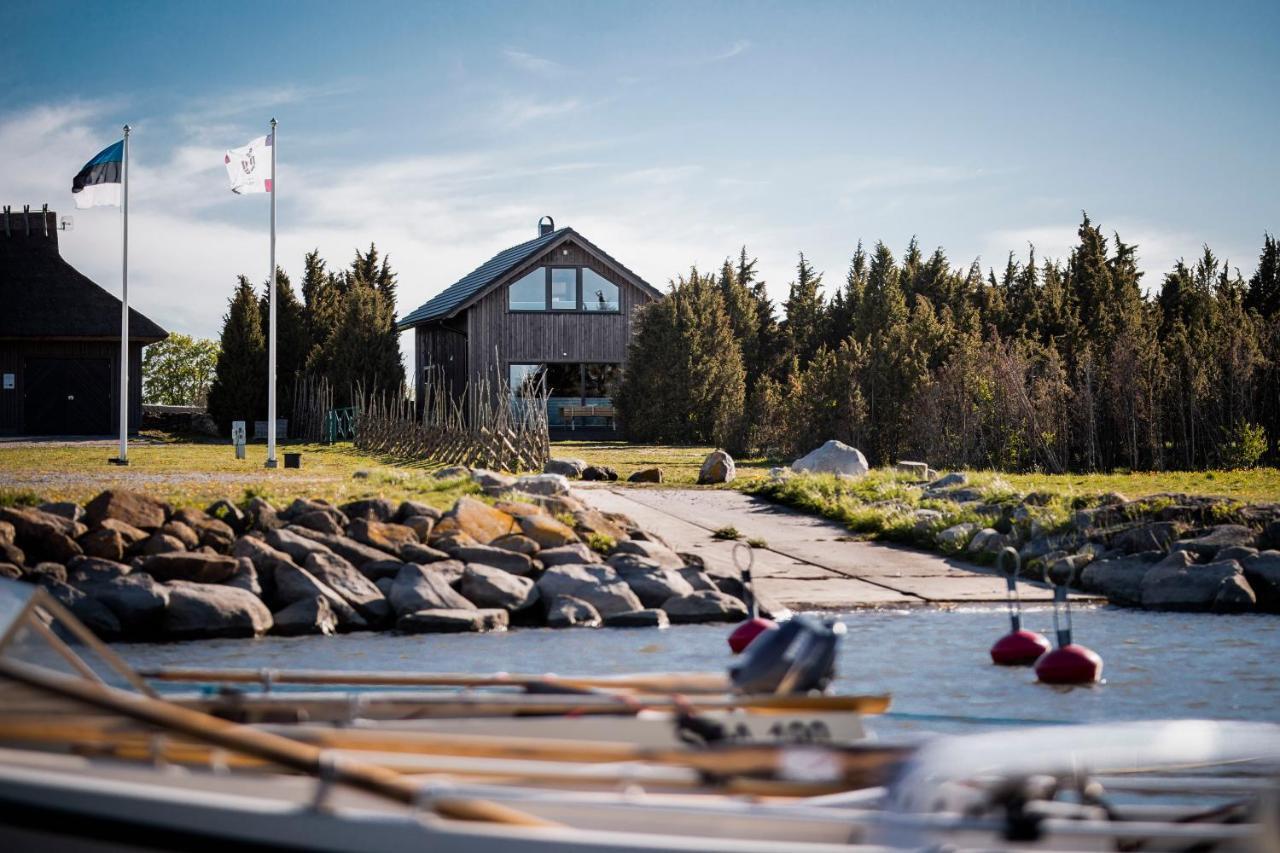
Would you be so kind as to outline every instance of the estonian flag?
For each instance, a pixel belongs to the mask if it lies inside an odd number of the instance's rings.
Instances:
[[[76,208],[81,209],[97,206],[121,206],[121,186],[124,149],[124,143],[122,139],[106,148],[89,161],[74,178],[72,189]]]

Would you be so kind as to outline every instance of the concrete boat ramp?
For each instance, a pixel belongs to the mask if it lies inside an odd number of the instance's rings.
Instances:
[[[734,571],[733,542],[712,539],[712,531],[728,526],[736,527],[744,539],[764,539],[768,548],[755,548],[753,576],[761,593],[795,610],[823,610],[924,605],[937,606],[1005,602],[1007,582],[994,570],[922,550],[855,540],[841,525],[731,490],[606,487],[576,487],[575,492],[585,501],[603,511],[623,512],[666,539],[675,550],[700,554],[710,567],[723,573]],[[1019,583],[1021,598],[1029,602],[1048,602],[1053,592],[1046,584]]]

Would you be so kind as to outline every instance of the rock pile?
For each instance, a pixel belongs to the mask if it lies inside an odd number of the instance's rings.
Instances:
[[[65,502],[34,508],[0,508],[0,575],[40,585],[104,639],[162,640],[312,634],[391,629],[407,633],[481,631],[517,626],[659,625],[745,619],[746,607],[734,593],[737,578],[712,576],[624,516],[592,510],[570,494],[564,473],[550,473],[518,478],[477,470],[472,477],[495,501],[463,496],[445,513],[423,503],[369,498],[335,506],[320,500],[299,499],[280,509],[257,497],[240,506],[223,499],[202,510],[174,507],[135,491],[107,490],[82,507]]]

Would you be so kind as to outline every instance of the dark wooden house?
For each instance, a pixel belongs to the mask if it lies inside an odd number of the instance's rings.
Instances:
[[[37,435],[110,435],[119,431],[119,372],[121,301],[72,267],[59,255],[57,217],[51,210],[13,212],[6,206],[0,213],[0,434]],[[147,317],[130,310],[130,430],[136,430],[141,422],[141,357],[143,346],[166,338],[168,333]]]
[[[428,371],[441,369],[454,395],[481,377],[506,379],[515,394],[545,377],[550,393],[548,418],[552,428],[605,425],[611,418],[613,388],[625,364],[634,308],[662,296],[660,292],[569,226],[556,229],[549,216],[542,218],[536,238],[503,251],[401,319],[398,327],[415,330],[415,370],[418,399],[423,400],[423,383]]]

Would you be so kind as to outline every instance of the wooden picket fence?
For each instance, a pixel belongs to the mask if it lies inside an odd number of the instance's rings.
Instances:
[[[500,378],[469,383],[460,395],[451,395],[443,371],[429,371],[425,378],[421,409],[406,393],[365,393],[360,387],[355,388],[354,445],[365,451],[408,461],[460,465],[504,471],[540,470],[550,455],[547,403],[548,391],[544,382],[535,388],[522,387],[519,400],[513,396],[509,384]],[[334,399],[326,383],[320,380],[306,395],[311,407],[299,421],[308,430],[318,422],[317,439],[322,433],[326,410],[317,415],[318,407]]]

